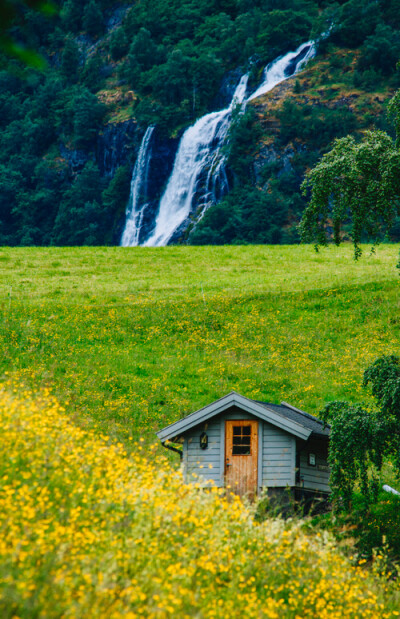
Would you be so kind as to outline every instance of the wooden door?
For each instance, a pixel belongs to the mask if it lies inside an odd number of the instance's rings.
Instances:
[[[253,497],[257,491],[258,467],[258,421],[250,420],[227,420],[225,423],[225,478],[226,486],[230,488],[234,493],[241,496],[246,495]]]

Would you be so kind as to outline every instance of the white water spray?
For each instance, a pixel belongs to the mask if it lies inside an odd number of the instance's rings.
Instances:
[[[244,75],[241,79],[239,84],[235,91],[231,104],[228,109],[208,114],[201,118],[191,127],[186,130],[182,137],[175,160],[173,170],[164,194],[161,200],[153,234],[143,245],[147,246],[159,246],[166,245],[174,233],[189,216],[200,175],[208,166],[211,170],[216,163],[220,149],[228,131],[233,107],[243,102],[246,92],[248,76]]]
[[[126,224],[121,239],[121,246],[137,246],[139,243],[139,235],[142,223],[144,211],[147,205],[146,199],[148,175],[151,151],[149,147],[155,126],[150,126],[146,131],[141,144],[136,162],[133,170],[130,190],[130,194],[126,212]]]
[[[290,52],[284,56],[277,59],[265,67],[262,83],[252,95],[248,98],[248,102],[270,91],[277,85],[292,76],[298,73],[301,69],[316,53],[315,45],[312,41],[308,41],[297,48],[294,52]]]

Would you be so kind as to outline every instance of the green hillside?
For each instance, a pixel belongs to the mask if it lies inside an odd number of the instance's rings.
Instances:
[[[138,249],[101,248],[47,249],[3,249],[0,255],[1,329],[1,376],[14,384],[49,389],[77,422],[96,428],[123,442],[129,450],[132,438],[153,442],[155,430],[233,390],[251,398],[274,402],[285,400],[316,415],[327,402],[335,399],[360,400],[366,398],[360,387],[363,369],[379,355],[399,353],[398,291],[400,283],[395,267],[397,246],[386,245],[354,262],[351,247],[329,248],[316,254],[311,247],[249,247]]]
[[[400,354],[399,279],[395,266],[398,246],[384,244],[354,263],[351,245],[315,250],[309,246],[255,246],[136,248],[4,248],[0,251],[1,439],[1,505],[3,538],[0,547],[0,607],[4,617],[67,616],[109,617],[136,616],[170,617],[175,613],[211,617],[228,616],[307,617],[396,617],[399,593],[392,558],[398,558],[398,497],[382,492],[377,503],[367,506],[356,495],[352,511],[304,523],[266,519],[261,525],[254,521],[254,511],[239,501],[227,501],[218,491],[200,495],[197,489],[184,486],[177,471],[178,457],[160,446],[154,431],[234,390],[250,398],[279,403],[282,399],[315,415],[331,400],[369,401],[369,395],[361,387],[362,370],[381,354]],[[380,480],[397,486],[392,463],[387,463]],[[336,540],[320,529],[321,525],[333,529]],[[345,558],[337,546],[339,539],[350,558]],[[204,554],[206,544],[212,544],[214,553]],[[179,586],[180,596],[171,594]]]
[[[131,174],[142,138],[148,125],[156,125],[160,140],[166,140],[160,152],[165,159],[173,157],[181,132],[205,113],[228,105],[234,83],[247,71],[255,88],[267,63],[313,37],[318,43],[318,55],[304,74],[250,105],[247,114],[233,125],[227,149],[231,194],[209,212],[194,231],[189,227],[179,241],[194,244],[256,243],[292,243],[298,241],[297,224],[306,204],[298,189],[306,171],[328,149],[334,138],[376,126],[386,129],[385,104],[400,84],[398,75],[400,11],[396,0],[327,2],[313,0],[196,2],[186,1],[122,2],[111,0],[57,0],[54,15],[36,10],[39,3],[5,2],[3,28],[7,30],[0,40],[0,245],[117,245],[123,228]],[[41,56],[42,71],[25,64]],[[157,195],[162,193],[166,180],[162,174],[158,180]],[[391,238],[398,240],[398,225]]]

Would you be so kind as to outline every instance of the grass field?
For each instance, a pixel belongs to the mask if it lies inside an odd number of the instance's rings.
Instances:
[[[376,557],[373,570],[366,570],[362,561],[355,565],[342,556],[329,536],[319,531],[304,532],[301,522],[266,519],[263,523],[254,522],[252,511],[236,497],[229,500],[216,489],[201,493],[197,487],[184,485],[180,475],[161,458],[147,460],[148,447],[138,445],[130,458],[121,444],[111,444],[108,439],[80,429],[66,417],[61,407],[46,394],[40,397],[26,393],[18,397],[0,392],[0,616],[4,619],[132,619],[145,618],[264,619],[394,619],[399,616],[400,594],[398,584],[379,575],[385,557]]]
[[[395,267],[398,247],[386,244],[371,255],[366,247],[361,261],[354,263],[351,247],[331,247],[316,254],[312,247],[296,247],[144,248],[49,248],[1,249],[0,256],[0,337],[2,352],[0,375],[16,384],[23,383],[33,388],[47,387],[76,421],[123,441],[127,447],[139,437],[153,442],[155,430],[233,390],[249,397],[273,402],[286,400],[315,414],[331,399],[361,399],[360,382],[363,368],[381,353],[399,353],[400,329],[399,305],[400,278]]]
[[[370,570],[355,557],[352,563],[338,552],[332,539],[309,523],[307,536],[299,522],[266,519],[262,524],[254,522],[252,509],[238,500],[228,501],[217,490],[200,494],[197,488],[184,486],[179,473],[167,465],[178,460],[155,441],[155,430],[235,389],[247,397],[277,402],[283,399],[316,415],[325,402],[334,399],[366,399],[360,387],[363,369],[380,354],[399,353],[399,276],[395,267],[398,247],[388,244],[354,264],[351,247],[330,248],[317,255],[311,247],[138,248],[0,249],[0,339],[2,350],[0,373],[4,387],[0,392],[0,615],[6,619],[111,618],[230,617],[315,618],[394,618],[400,616],[399,583],[380,577],[387,557],[377,554]]]

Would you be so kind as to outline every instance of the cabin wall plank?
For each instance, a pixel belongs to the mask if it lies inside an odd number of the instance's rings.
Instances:
[[[288,433],[263,421],[263,463],[262,486],[266,488],[271,487],[284,487],[294,485],[294,476],[293,463],[295,456],[295,439]]]
[[[326,441],[315,439],[311,439],[300,452],[300,475],[301,485],[304,489],[317,490],[325,492],[330,492],[329,481],[330,475],[330,471],[327,458],[328,458],[328,447]],[[314,453],[316,457],[316,466],[310,466],[308,463],[308,453]]]
[[[212,480],[216,486],[221,487],[225,486],[225,420],[253,420],[257,418],[233,405],[219,415],[188,431],[183,442],[183,466],[185,473],[185,479],[189,481],[194,473],[196,481],[203,479],[207,486],[207,480]],[[292,487],[296,485],[296,438],[288,432],[262,420],[258,420],[259,447],[258,458],[258,488],[283,488],[287,486]],[[306,489],[330,492],[329,483],[330,473],[327,460],[327,442],[320,439],[312,439],[307,442],[297,440],[297,449],[300,454],[300,468],[301,486]],[[200,435],[204,430],[208,436],[208,447],[205,451],[200,448]],[[308,456],[310,452],[316,455],[316,467],[308,465]]]

